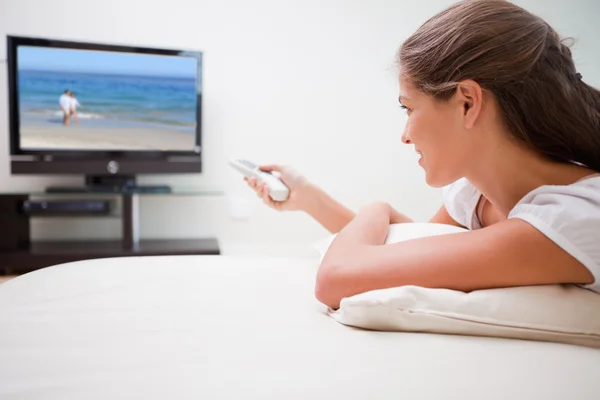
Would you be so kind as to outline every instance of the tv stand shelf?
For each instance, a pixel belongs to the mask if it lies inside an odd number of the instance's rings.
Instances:
[[[0,223],[3,227],[3,233],[0,237],[0,274],[19,274],[58,264],[88,259],[113,257],[171,255],[220,255],[219,243],[216,238],[178,239],[156,239],[140,240],[138,230],[138,204],[140,196],[178,196],[221,195],[221,192],[189,190],[169,193],[91,193],[86,195],[61,193],[0,193]],[[30,218],[46,217],[43,215],[31,215],[23,211],[22,203],[33,198],[44,198],[48,201],[55,200],[93,198],[98,196],[116,198],[120,198],[121,202],[122,237],[118,240],[99,240],[35,241],[30,240]]]
[[[8,251],[0,251],[0,264],[5,275],[26,273],[38,269],[58,264],[88,259],[114,257],[137,256],[170,255],[220,255],[218,241],[212,238],[196,239],[150,240],[142,240],[132,248],[123,248],[121,241],[46,241],[32,242],[26,247]]]

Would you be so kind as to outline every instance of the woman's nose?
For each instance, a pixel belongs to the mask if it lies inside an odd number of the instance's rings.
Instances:
[[[407,127],[406,126],[401,137],[402,142],[405,144],[411,144],[410,136],[409,136]]]

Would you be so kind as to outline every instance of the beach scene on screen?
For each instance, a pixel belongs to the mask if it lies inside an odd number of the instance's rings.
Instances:
[[[99,51],[19,46],[17,55],[20,137],[20,148],[24,150],[114,150],[193,151],[196,145],[197,102],[200,95],[199,59],[191,56],[168,56]]]

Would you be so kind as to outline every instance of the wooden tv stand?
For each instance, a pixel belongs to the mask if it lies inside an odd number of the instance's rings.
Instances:
[[[31,215],[23,210],[22,204],[33,197],[48,196],[47,201],[57,200],[82,199],[69,194],[0,193],[0,225],[2,229],[0,236],[0,274],[20,274],[58,264],[88,259],[113,257],[167,255],[220,255],[219,243],[216,238],[180,239],[161,239],[139,240],[138,229],[138,198],[147,194],[128,193],[92,194],[86,196],[92,199],[99,196],[104,198],[108,196],[121,199],[122,236],[120,240],[44,241],[30,241],[30,218],[45,217],[41,214]],[[219,194],[215,192],[205,192],[191,193],[186,194],[208,195]],[[179,193],[171,193],[167,196],[176,195]],[[83,217],[86,214],[76,214]]]

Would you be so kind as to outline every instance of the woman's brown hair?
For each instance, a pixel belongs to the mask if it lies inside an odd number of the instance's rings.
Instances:
[[[401,74],[421,91],[440,100],[447,100],[453,95],[459,82],[466,79],[473,79],[485,90],[492,93],[497,101],[508,129],[515,138],[550,158],[566,162],[576,162],[600,172],[600,91],[586,84],[576,70],[570,49],[554,30],[541,18],[506,0],[467,0],[455,4],[425,22],[401,47],[398,54]]]

